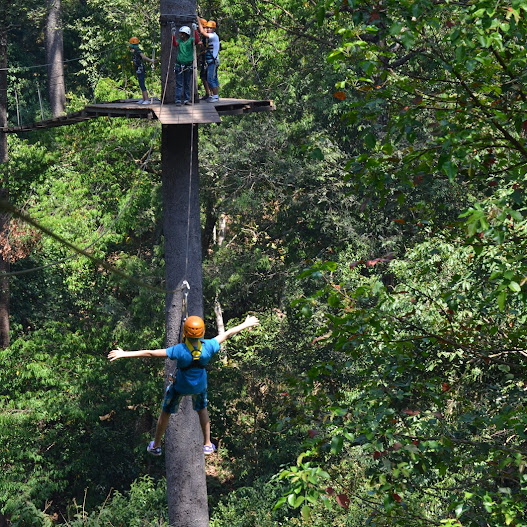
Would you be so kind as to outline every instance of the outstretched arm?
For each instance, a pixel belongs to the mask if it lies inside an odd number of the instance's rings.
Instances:
[[[154,63],[158,60],[154,60],[148,57],[143,53],[140,54],[142,59],[147,61],[151,63]]]
[[[198,16],[197,21],[199,33],[201,33],[203,36],[208,37],[208,33],[207,32],[203,27],[201,23],[201,21],[199,17]]]
[[[229,329],[223,333],[220,334],[215,337],[220,344],[232,336],[246,329],[250,328],[259,324],[258,318],[254,316],[248,316],[244,322],[234,327]]]
[[[118,349],[113,350],[108,353],[108,360],[113,361],[122,358],[150,357],[167,357],[166,349],[147,350],[129,351],[125,351],[120,348],[116,348]]]

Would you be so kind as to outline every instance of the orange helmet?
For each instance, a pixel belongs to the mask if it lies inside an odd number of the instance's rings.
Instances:
[[[207,22],[206,27],[212,28],[215,29],[216,27],[216,22],[212,20],[211,20]]]
[[[207,24],[207,20],[202,18],[198,19],[200,20],[202,26],[205,27]]]
[[[139,44],[139,39],[136,37],[131,37],[129,41],[130,44]]]
[[[204,322],[200,317],[196,316],[190,316],[185,320],[183,329],[183,333],[185,337],[190,338],[203,338],[205,331],[205,326]]]

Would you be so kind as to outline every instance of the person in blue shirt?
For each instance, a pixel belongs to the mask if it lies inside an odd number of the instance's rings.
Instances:
[[[165,349],[149,350],[127,351],[118,348],[109,352],[108,358],[112,361],[122,358],[149,357],[167,357],[173,360],[177,360],[177,368],[166,390],[161,413],[158,419],[154,439],[149,443],[147,450],[150,454],[158,456],[162,455],[161,441],[168,425],[170,415],[177,412],[182,397],[188,395],[192,396],[193,402],[193,407],[198,413],[204,439],[203,451],[205,455],[211,454],[217,449],[210,439],[210,421],[207,408],[207,373],[205,367],[211,359],[220,349],[221,343],[239,332],[259,324],[258,317],[248,316],[244,322],[218,335],[212,339],[203,339],[205,332],[205,326],[203,320],[196,316],[190,316],[184,321],[183,336],[183,342]]]

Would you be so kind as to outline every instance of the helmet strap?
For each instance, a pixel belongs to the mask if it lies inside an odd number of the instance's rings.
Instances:
[[[197,346],[195,346],[190,342],[189,338],[185,336],[183,340],[184,343],[187,347],[191,354],[193,358],[193,360],[199,360],[200,356],[201,356],[202,344],[201,340],[197,339],[195,339],[199,341],[198,342]]]

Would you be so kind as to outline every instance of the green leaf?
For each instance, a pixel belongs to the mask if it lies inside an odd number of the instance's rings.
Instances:
[[[370,149],[374,149],[376,145],[376,140],[375,135],[371,133],[367,133],[364,138],[364,143],[366,147]]]
[[[298,508],[305,500],[305,499],[304,495],[298,495],[294,501],[293,508]]]
[[[316,12],[316,17],[318,25],[321,26],[323,25],[325,19],[326,11],[324,7],[322,6],[318,8],[318,9]]]
[[[314,150],[310,153],[310,157],[313,159],[320,160],[320,161],[324,160],[325,157],[321,149],[317,147],[313,149]]]
[[[389,34],[393,36],[399,35],[401,31],[404,26],[404,23],[402,22],[395,22],[390,28],[389,30]]]
[[[331,445],[331,453],[334,454],[338,454],[342,449],[343,447],[344,437],[339,435],[332,438]]]
[[[443,172],[447,175],[448,179],[452,182],[455,178],[457,174],[457,166],[450,160],[443,162],[442,168]]]
[[[498,306],[500,311],[503,311],[505,306],[505,302],[507,297],[507,293],[506,290],[503,290],[498,294],[497,299]]]
[[[415,40],[415,36],[411,31],[407,29],[402,33],[400,37],[403,44],[407,49],[411,49],[413,47]]]
[[[288,499],[288,497],[284,496],[279,498],[273,508],[273,510],[275,510],[282,506]]]

